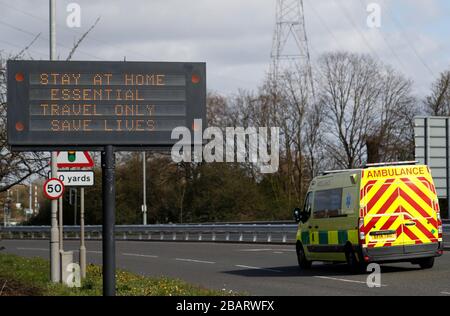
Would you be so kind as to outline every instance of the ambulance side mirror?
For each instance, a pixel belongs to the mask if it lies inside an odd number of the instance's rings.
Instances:
[[[296,223],[300,223],[300,222],[304,223],[308,221],[309,215],[309,214],[299,208],[295,208],[293,212],[293,216],[296,222]]]
[[[293,216],[295,221],[297,222],[295,223],[299,223],[302,222],[303,216],[302,217],[303,213],[302,210],[299,208],[295,208],[293,212]]]

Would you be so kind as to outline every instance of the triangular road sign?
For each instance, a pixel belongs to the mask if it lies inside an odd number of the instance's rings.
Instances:
[[[90,155],[87,151],[62,151],[58,152],[57,161],[57,168],[90,168],[94,167],[94,163]]]

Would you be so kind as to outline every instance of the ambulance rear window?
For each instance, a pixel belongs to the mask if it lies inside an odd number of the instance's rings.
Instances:
[[[342,195],[343,188],[339,188],[337,189],[326,190],[320,191],[316,191],[314,197],[314,203],[313,212],[315,218],[320,218],[335,217],[341,215]]]

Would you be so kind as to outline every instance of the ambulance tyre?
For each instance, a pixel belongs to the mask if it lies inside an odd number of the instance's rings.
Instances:
[[[297,242],[296,246],[296,250],[298,263],[300,270],[306,270],[311,268],[312,264],[312,262],[306,259],[306,257],[302,243],[298,242]]]
[[[345,255],[347,264],[351,271],[355,273],[366,273],[366,270],[367,266],[365,262],[362,262],[362,259],[358,260],[357,255],[357,254],[354,250],[352,245],[351,244],[347,244],[345,250]]]
[[[435,260],[434,256],[429,258],[421,259],[418,262],[418,263],[421,269],[429,269],[433,268]]]

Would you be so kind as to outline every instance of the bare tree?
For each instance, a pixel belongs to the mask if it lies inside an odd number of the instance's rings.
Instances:
[[[75,53],[79,46],[87,36],[96,26],[100,20],[100,17],[97,17],[97,18],[95,21],[87,31],[85,31],[82,35],[74,44],[71,50],[66,59],[67,61],[71,60],[74,54]]]
[[[406,79],[390,67],[380,67],[380,77],[381,83],[378,103],[376,109],[379,114],[374,117],[366,138],[367,152],[367,161],[372,163],[399,160],[408,160],[412,158],[414,142],[413,141],[413,118],[418,112],[416,101],[412,94],[412,81]]]
[[[318,175],[320,171],[323,171],[327,166],[329,162],[329,159],[326,154],[324,145],[323,143],[325,118],[324,107],[322,103],[316,102],[311,106],[306,116],[305,123],[305,135],[303,152],[304,151],[308,173],[308,178],[311,179]]]
[[[212,92],[208,92],[207,97],[207,120],[208,125],[216,127],[225,128],[231,123],[229,102],[228,98],[221,95],[217,93]]]
[[[380,92],[379,75],[378,70],[379,66],[375,60],[365,55],[360,55],[343,52],[325,54],[319,59],[321,91],[319,95],[320,101],[325,111],[327,119],[327,130],[329,137],[326,144],[329,155],[334,158],[336,166],[342,168],[353,168],[363,163],[365,151],[365,136],[369,132],[375,113],[375,107]]]
[[[7,105],[6,95],[7,91],[6,83],[6,58],[0,56],[0,192],[3,192],[20,183],[32,175],[38,173],[42,172],[44,168],[48,166],[45,154],[39,153],[22,153],[12,152],[8,149],[7,136],[7,119],[6,115]],[[16,58],[21,56],[16,55]],[[23,54],[26,51],[22,51]]]
[[[13,152],[9,149],[7,137],[7,90],[6,63],[7,59],[13,60],[23,58],[24,54],[28,52],[31,47],[41,35],[38,34],[18,53],[8,58],[4,56],[0,55],[0,192],[4,192],[14,186],[21,183],[32,175],[39,174],[44,176],[44,171],[49,165],[49,155],[45,153],[36,153]],[[77,40],[67,58],[69,61],[82,42],[98,23],[100,18],[97,18],[93,25]]]
[[[450,71],[446,71],[442,73],[441,72],[440,76],[432,86],[431,93],[430,95],[426,97],[425,102],[426,112],[434,116],[450,116]]]

